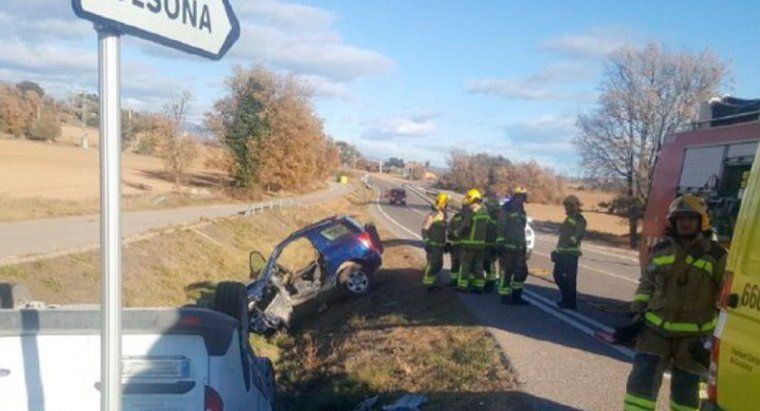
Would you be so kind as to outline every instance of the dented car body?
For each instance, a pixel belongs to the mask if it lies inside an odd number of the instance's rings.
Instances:
[[[251,281],[247,286],[251,327],[252,332],[267,333],[290,326],[294,317],[303,312],[307,312],[341,295],[364,295],[370,290],[374,274],[381,268],[383,247],[376,229],[373,224],[361,225],[348,216],[337,216],[320,221],[295,232],[278,244],[268,258],[255,251],[250,254]],[[317,252],[314,260],[296,271],[292,271],[277,262],[287,246],[301,239],[307,239]]]

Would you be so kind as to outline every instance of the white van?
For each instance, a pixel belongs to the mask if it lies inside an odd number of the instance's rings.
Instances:
[[[273,367],[268,359],[255,357],[248,340],[247,318],[236,318],[227,309],[242,303],[234,301],[245,291],[244,284],[222,283],[227,301],[215,300],[215,310],[194,307],[150,309],[124,309],[122,319],[122,373],[123,411],[216,411],[273,410],[275,387]],[[64,307],[58,308],[0,310],[0,411],[43,411],[100,410],[100,316],[97,308]]]

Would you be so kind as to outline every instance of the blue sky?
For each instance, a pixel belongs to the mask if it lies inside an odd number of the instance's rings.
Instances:
[[[577,157],[571,147],[575,116],[593,108],[604,55],[619,46],[661,42],[666,48],[698,50],[708,46],[731,63],[733,70],[731,94],[742,97],[760,97],[759,3],[732,1],[647,1],[625,2],[595,1],[542,1],[520,2],[496,1],[305,1],[299,2],[232,0],[242,24],[241,39],[222,62],[211,62],[158,47],[137,39],[125,39],[123,62],[123,104],[138,109],[158,110],[172,91],[189,90],[195,94],[193,120],[198,122],[223,91],[223,82],[233,66],[259,62],[284,73],[291,73],[314,88],[316,110],[330,136],[356,144],[366,155],[377,158],[395,156],[443,165],[450,149],[496,153],[520,160],[532,158],[563,172],[578,174]],[[0,11],[0,81],[36,80],[60,98],[80,89],[96,90],[96,40],[90,24],[75,19],[67,0],[3,0]]]

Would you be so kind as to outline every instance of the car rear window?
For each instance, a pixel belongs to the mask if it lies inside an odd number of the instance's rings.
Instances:
[[[351,233],[351,230],[343,224],[337,224],[320,231],[320,235],[321,235],[329,241],[333,242]]]

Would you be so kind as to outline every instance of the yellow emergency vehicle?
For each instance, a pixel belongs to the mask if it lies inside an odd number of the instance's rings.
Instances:
[[[737,220],[728,259],[726,274],[720,298],[720,311],[718,323],[712,341],[712,354],[708,384],[708,409],[735,411],[760,409],[760,150],[758,150],[753,166],[748,178],[742,183],[743,187],[742,203]]]

